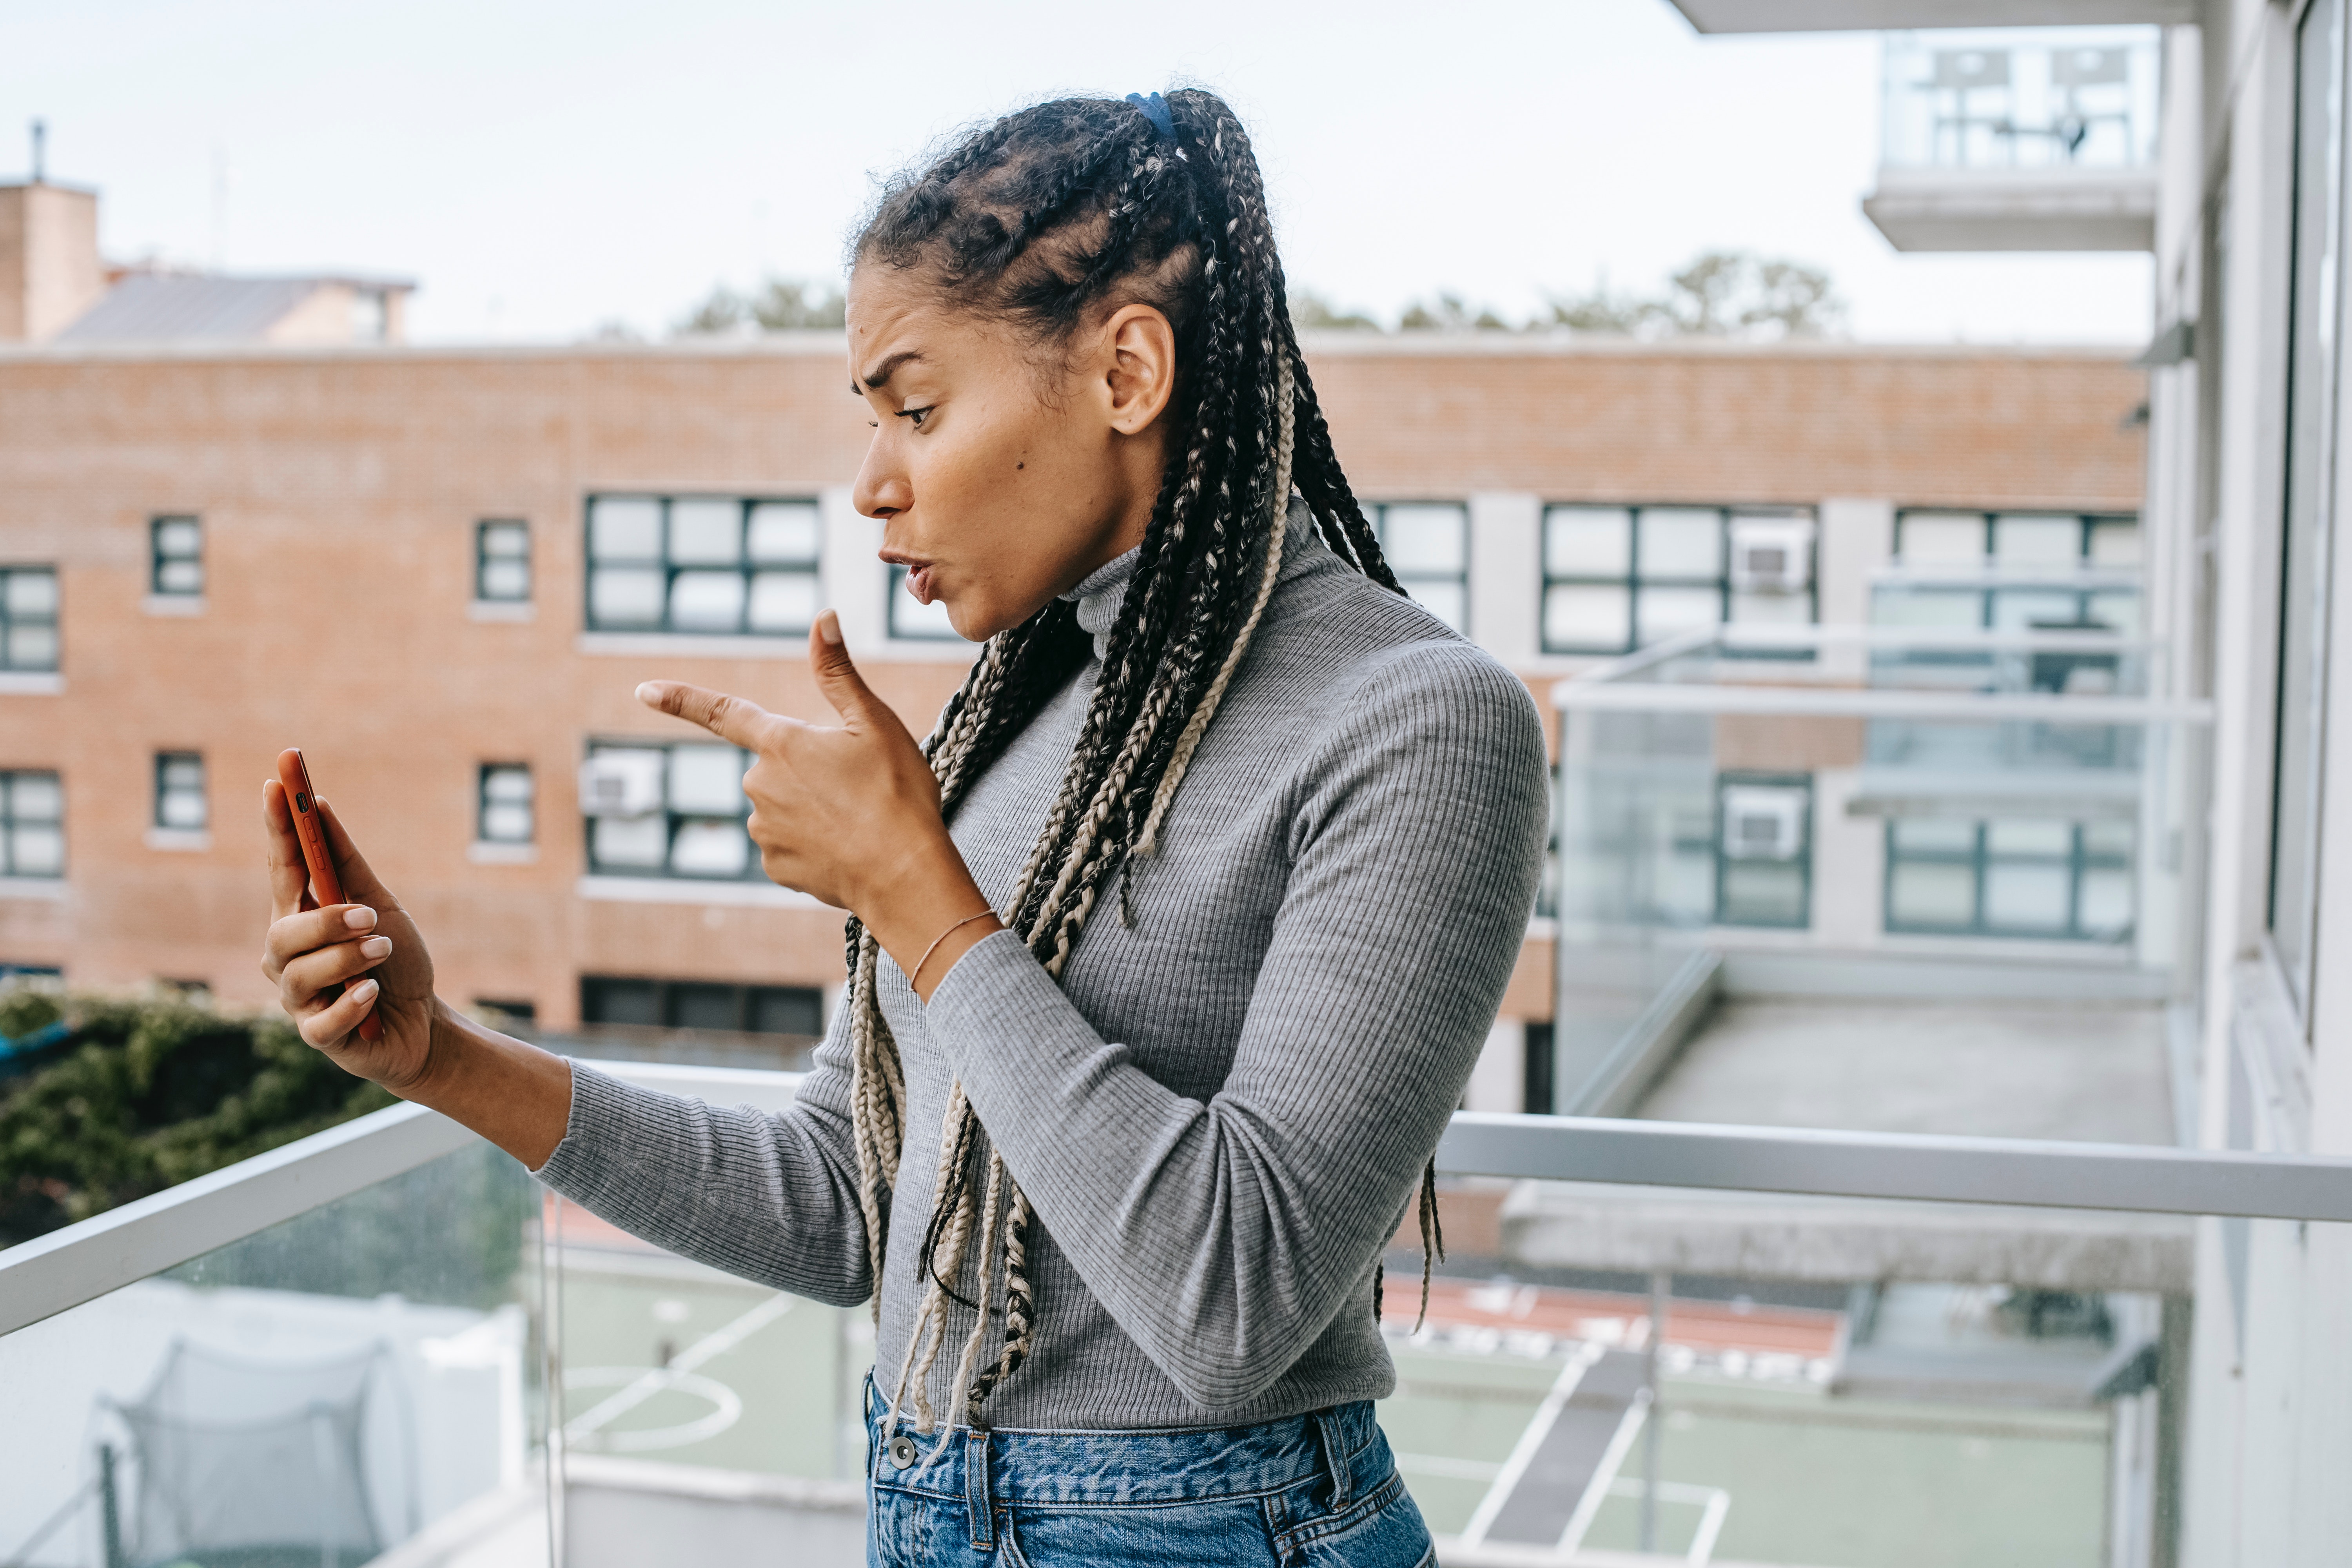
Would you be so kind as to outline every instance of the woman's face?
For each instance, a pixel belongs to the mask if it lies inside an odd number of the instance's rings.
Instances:
[[[1165,317],[1149,306],[1127,305],[1076,334],[1062,355],[1043,354],[1012,331],[947,307],[899,268],[870,263],[857,268],[850,285],[846,317],[852,387],[871,407],[875,435],[853,491],[856,510],[885,523],[880,558],[908,568],[908,588],[925,603],[942,602],[958,634],[975,642],[1023,621],[1096,569],[1141,542],[1165,462],[1164,413],[1173,375],[1173,336]]]

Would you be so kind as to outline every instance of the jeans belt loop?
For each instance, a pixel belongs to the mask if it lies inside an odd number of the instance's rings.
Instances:
[[[992,1552],[995,1545],[992,1519],[988,1432],[981,1429],[966,1429],[966,1487],[971,1545],[976,1552]]]
[[[1344,1511],[1352,1502],[1352,1468],[1338,1406],[1314,1412],[1313,1416],[1333,1481],[1332,1513]]]

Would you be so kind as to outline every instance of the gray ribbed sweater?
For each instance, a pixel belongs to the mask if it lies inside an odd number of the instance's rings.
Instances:
[[[1113,1429],[1261,1421],[1391,1392],[1394,1373],[1372,1315],[1373,1268],[1471,1072],[1517,955],[1536,887],[1546,827],[1545,745],[1528,691],[1491,658],[1336,559],[1295,507],[1277,593],[1164,822],[1159,857],[1135,868],[1132,930],[1107,904],[1087,925],[1057,986],[1009,931],[967,950],[924,1007],[886,956],[880,998],[906,1066],[909,1126],[885,1267],[877,1368],[886,1389],[898,1369],[919,1294],[917,1272],[947,1091],[956,1075],[1036,1211],[1028,1254],[1039,1315],[1034,1353],[985,1406],[1000,1428]],[[538,1175],[557,1191],[638,1236],[732,1273],[835,1304],[862,1302],[870,1289],[852,1142],[845,1007],[790,1111],[775,1116],[678,1100],[576,1068],[567,1135]],[[984,894],[1005,898],[1060,786],[1133,555],[1093,574],[1076,593],[1098,654],[974,786],[951,832]],[[950,1336],[929,1384],[936,1409],[961,1412],[950,1381],[971,1310],[950,1305]]]

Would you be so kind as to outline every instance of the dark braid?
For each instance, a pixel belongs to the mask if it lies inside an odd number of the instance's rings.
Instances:
[[[1058,979],[1108,878],[1121,872],[1121,917],[1132,921],[1127,879],[1154,847],[1170,804],[1273,594],[1294,490],[1334,550],[1384,586],[1397,586],[1340,468],[1295,335],[1257,163],[1244,127],[1215,95],[1183,89],[1168,96],[1172,138],[1128,103],[1076,98],[1035,105],[971,133],[926,168],[887,184],[853,247],[856,265],[889,267],[935,290],[942,305],[1018,326],[1040,351],[1058,351],[1076,330],[1130,302],[1160,309],[1176,333],[1177,365],[1168,461],[1061,789],[1002,917]],[[1033,1214],[957,1084],[950,1090],[929,1225],[918,1252],[923,1297],[893,1400],[895,1409],[912,1373],[919,1424],[929,1428],[929,1373],[946,1338],[951,1302],[977,1313],[954,1378],[973,1426],[990,1393],[1025,1361],[1037,1326],[1026,1261]],[[992,638],[926,744],[950,818],[987,769],[1093,652],[1070,605],[1060,600]],[[878,946],[854,918],[847,928],[855,1110],[861,1190],[878,1303],[883,1234],[905,1138],[903,1072],[875,998]],[[1003,1260],[1003,1343],[992,1363],[981,1364],[999,1256]],[[958,1288],[974,1226],[981,1244],[970,1297]]]

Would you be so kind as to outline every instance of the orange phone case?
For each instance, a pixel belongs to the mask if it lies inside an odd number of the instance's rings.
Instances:
[[[315,899],[321,908],[346,902],[329,852],[323,823],[315,807],[315,795],[301,751],[290,748],[281,752],[278,760],[278,776],[284,791],[302,852]],[[374,1040],[382,1038],[383,1025],[373,1006],[361,1021],[357,1030],[363,1039]]]

